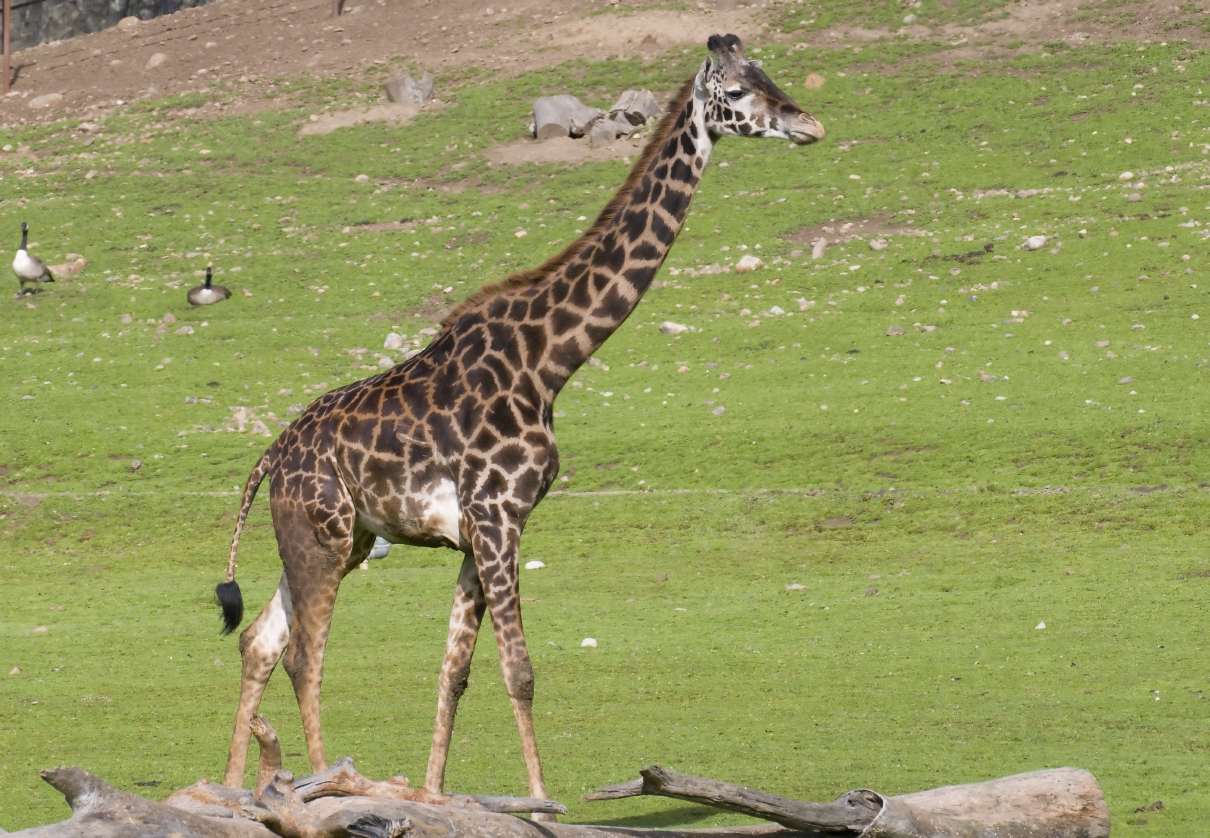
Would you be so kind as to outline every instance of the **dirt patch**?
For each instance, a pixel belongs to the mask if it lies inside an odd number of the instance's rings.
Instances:
[[[888,217],[872,218],[830,222],[800,229],[784,237],[786,241],[813,245],[821,239],[826,240],[828,246],[855,240],[868,240],[898,236],[926,236],[927,232],[901,222],[895,222]]]
[[[622,161],[628,165],[643,149],[645,141],[622,140],[606,146],[592,146],[587,139],[575,139],[565,137],[543,140],[532,140],[524,138],[488,149],[483,153],[490,166],[558,163],[576,165],[587,162]]]
[[[366,123],[381,122],[393,125],[404,125],[424,109],[435,109],[432,105],[422,107],[414,104],[391,103],[375,105],[368,108],[348,110],[334,113],[315,114],[297,131],[300,137],[315,135],[325,135],[342,128],[347,128]]]

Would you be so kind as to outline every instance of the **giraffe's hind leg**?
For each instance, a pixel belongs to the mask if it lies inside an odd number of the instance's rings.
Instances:
[[[257,710],[269,679],[289,639],[292,610],[289,588],[283,572],[277,591],[259,615],[240,636],[240,648],[242,663],[240,697],[234,730],[224,777],[224,784],[235,789],[242,786],[251,733],[250,723]]]
[[[468,553],[464,559],[456,586],[445,655],[440,675],[438,709],[424,788],[431,792],[441,794],[455,717],[459,701],[467,686],[473,652],[486,605],[473,555]]]
[[[374,542],[374,534],[363,530],[354,531],[355,515],[351,503],[343,502],[321,523],[299,505],[289,501],[279,502],[274,498],[274,522],[278,537],[279,548],[293,601],[293,617],[289,639],[282,659],[283,667],[291,680],[300,710],[312,770],[317,772],[327,767],[320,718],[320,699],[325,649],[339,584],[347,572],[367,557]]]

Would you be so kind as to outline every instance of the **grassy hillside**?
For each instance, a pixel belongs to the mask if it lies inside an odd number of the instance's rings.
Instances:
[[[956,59],[942,43],[810,50],[753,41],[769,73],[827,125],[828,139],[810,148],[731,139],[722,142],[657,288],[555,404],[565,480],[532,518],[522,550],[548,567],[523,574],[526,626],[536,665],[538,729],[551,794],[571,806],[574,819],[665,825],[733,822],[728,816],[656,800],[580,804],[582,789],[631,777],[647,761],[821,801],[857,785],[896,792],[1059,765],[1089,767],[1102,782],[1116,822],[1139,834],[1195,835],[1209,810],[1201,769],[1207,743],[1203,641],[1196,629],[1207,586],[1204,367],[1210,363],[1205,240],[1210,58],[1174,43],[1027,51],[999,66]],[[67,809],[34,769],[73,762],[152,797],[222,770],[238,686],[236,642],[218,637],[214,601],[242,481],[273,433],[315,394],[376,371],[390,330],[423,344],[436,311],[485,282],[539,261],[584,226],[626,175],[624,163],[489,168],[480,151],[521,137],[533,96],[571,91],[598,105],[629,85],[669,93],[702,59],[679,51],[655,63],[577,63],[507,81],[474,74],[439,80],[449,105],[398,129],[375,124],[300,139],[307,116],[375,83],[290,82],[297,109],[195,122],[183,100],[149,102],[104,120],[98,137],[69,123],[0,132],[0,144],[29,150],[4,168],[0,221],[8,260],[24,219],[48,264],[82,252],[89,268],[34,299],[10,299],[0,325],[4,563],[0,632],[0,673],[0,824],[8,830],[56,819]],[[355,754],[366,774],[423,776],[456,554],[399,548],[345,583],[329,647],[323,716],[330,755]],[[448,787],[484,793],[520,793],[525,783],[517,739],[488,634],[456,729]],[[280,570],[263,501],[244,541],[241,580],[251,609],[266,601]],[[304,747],[288,682],[279,675],[264,704],[299,772]],[[208,262],[236,296],[219,307],[189,311],[183,294]],[[753,274],[696,272],[746,253],[766,264]],[[870,232],[811,258],[811,238],[843,237],[846,222]],[[696,329],[672,339],[655,328],[669,318]],[[800,86],[809,71],[828,79],[820,90]]]

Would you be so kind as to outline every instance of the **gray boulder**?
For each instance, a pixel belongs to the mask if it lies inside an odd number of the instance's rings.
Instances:
[[[590,141],[594,146],[611,144],[620,137],[629,135],[636,130],[634,125],[620,117],[611,114],[607,117],[601,118],[593,124],[590,135]]]
[[[429,72],[425,72],[421,79],[415,80],[409,75],[391,77],[384,84],[384,88],[389,101],[396,103],[416,104],[421,105],[427,103],[433,96],[434,76]]]
[[[628,90],[622,93],[617,101],[609,110],[609,115],[614,118],[622,119],[635,126],[644,125],[650,118],[659,114],[662,109],[658,101],[650,91],[644,90],[640,91]]]
[[[534,101],[533,112],[535,136],[540,140],[556,137],[580,137],[590,132],[594,123],[604,115],[604,111],[584,105],[577,97],[567,94],[548,97],[542,97]]]

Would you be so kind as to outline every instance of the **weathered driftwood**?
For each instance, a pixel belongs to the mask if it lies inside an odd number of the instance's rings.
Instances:
[[[1110,834],[1110,816],[1099,786],[1091,773],[1070,767],[1022,774],[983,783],[946,787],[890,798],[865,788],[849,792],[830,804],[806,803],[743,787],[668,771],[657,765],[641,770],[641,779],[601,789],[584,799],[602,800],[652,794],[696,802],[774,821],[788,828],[816,835],[858,835],[864,838],[1101,838]]]
[[[865,789],[850,792],[830,804],[806,803],[731,784],[669,772],[657,765],[642,770],[640,780],[599,790],[585,799],[601,800],[651,794],[693,801],[774,821],[777,825],[713,830],[650,830],[535,822],[510,816],[507,812],[567,813],[556,801],[435,794],[412,789],[404,776],[377,783],[359,774],[348,757],[317,774],[297,780],[281,767],[281,749],[274,729],[259,715],[251,725],[261,749],[256,790],[235,789],[202,781],[157,803],[120,790],[77,767],[41,771],[42,777],[65,796],[74,814],[66,821],[13,834],[27,838],[272,838],[425,838],[767,838],[817,838],[849,835],[864,838],[1103,838],[1109,834],[1109,815],[1096,780],[1087,772],[1070,768],[1024,774],[980,784],[948,787],[890,798]]]

